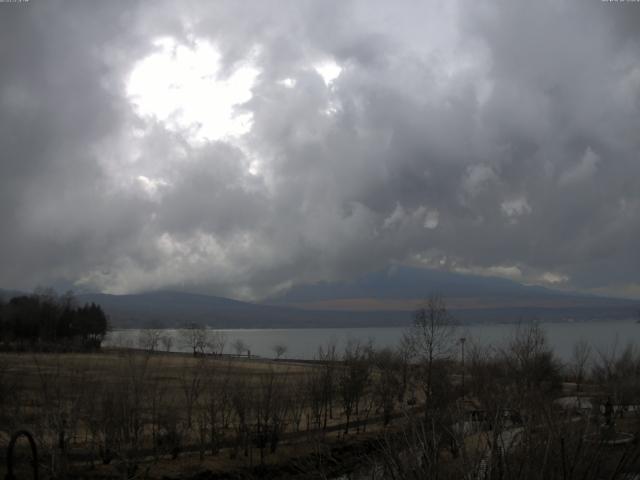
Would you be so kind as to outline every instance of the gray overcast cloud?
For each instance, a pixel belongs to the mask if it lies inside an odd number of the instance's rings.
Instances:
[[[346,278],[399,263],[502,276],[525,282],[579,290],[640,297],[640,187],[640,3],[581,1],[407,2],[369,1],[106,1],[35,1],[0,4],[0,135],[2,174],[0,178],[0,285],[10,289],[52,284],[117,293],[176,288],[256,300],[294,284]]]

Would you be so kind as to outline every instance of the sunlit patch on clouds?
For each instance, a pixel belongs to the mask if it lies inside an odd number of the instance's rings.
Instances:
[[[526,285],[538,285],[556,287],[560,288],[570,280],[569,276],[558,272],[545,271],[541,272],[522,265],[511,265],[471,266],[457,265],[454,260],[452,270],[458,273],[494,277],[499,277],[520,282]]]
[[[472,267],[456,266],[452,269],[458,273],[478,275],[482,276],[499,277],[515,280],[520,280],[523,275],[522,270],[516,265],[494,265],[487,267],[482,267],[474,266]]]
[[[567,275],[551,272],[544,272],[540,277],[540,281],[544,283],[553,284],[560,284],[565,283],[570,279]]]
[[[335,61],[331,60],[327,60],[314,64],[314,68],[318,74],[322,77],[324,81],[327,86],[331,85],[340,75],[342,71],[342,67],[339,66]]]
[[[279,84],[287,88],[291,88],[295,87],[296,83],[297,83],[295,79],[288,77],[276,82]]]
[[[206,280],[210,273],[211,269],[215,269],[219,278],[227,280],[234,278],[237,274],[228,257],[228,247],[221,243],[212,235],[205,232],[196,232],[196,234],[186,238],[168,233],[164,233],[152,241],[147,247],[161,255],[164,261],[153,266],[153,268],[143,269],[130,257],[122,257],[113,268],[97,269],[89,273],[77,282],[77,286],[90,285],[97,285],[106,293],[117,294],[148,289],[160,289],[168,283],[172,285],[180,285]]]
[[[169,186],[168,182],[162,179],[153,179],[143,175],[139,175],[137,178],[140,187],[152,200],[157,200],[159,195],[162,188]]]
[[[163,122],[169,130],[189,132],[189,139],[196,142],[218,140],[241,135],[249,131],[252,125],[252,112],[243,112],[238,108],[252,97],[251,90],[259,73],[251,58],[234,70],[225,78],[221,71],[221,56],[215,46],[204,40],[195,40],[191,46],[179,44],[172,38],[162,38],[155,41],[156,52],[136,63],[127,81],[127,94],[138,115]]]

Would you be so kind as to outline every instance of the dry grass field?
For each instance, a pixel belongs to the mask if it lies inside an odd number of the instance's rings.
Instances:
[[[153,477],[161,472],[184,472],[203,468],[224,471],[261,465],[278,464],[311,454],[337,441],[344,442],[345,412],[338,395],[340,363],[321,364],[241,358],[157,353],[123,349],[93,353],[0,353],[0,443],[3,453],[12,432],[22,428],[33,432],[38,442],[42,465],[46,473],[88,471],[100,476],[119,476],[121,470],[144,469],[145,475]],[[368,432],[378,430],[373,394],[366,392],[349,415],[352,426],[350,439],[366,430],[366,424],[373,420]]]
[[[472,472],[513,470],[520,480],[543,478],[603,478],[601,473],[640,471],[640,439],[639,390],[640,355],[627,350],[618,357],[596,359],[588,372],[583,362],[565,368],[558,363],[535,325],[515,338],[507,351],[470,350],[465,367],[449,359],[430,361],[354,343],[339,354],[332,349],[317,362],[277,361],[242,357],[161,353],[130,349],[108,350],[97,353],[0,353],[0,450],[4,449],[11,433],[24,428],[33,433],[38,443],[43,478],[208,478],[335,478],[363,467],[373,469],[382,463],[393,478],[465,478]],[[595,407],[588,410],[572,408],[565,395],[579,395]],[[613,447],[607,443],[614,431],[634,442]],[[573,477],[558,476],[567,469],[577,472]],[[609,415],[600,409],[609,404]]]

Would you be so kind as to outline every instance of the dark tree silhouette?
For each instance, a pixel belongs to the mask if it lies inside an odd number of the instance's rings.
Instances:
[[[40,290],[32,295],[24,295],[11,298],[7,304],[0,304],[0,341],[6,344],[15,344],[21,347],[38,344],[42,345],[51,344],[74,344],[83,348],[99,348],[106,334],[108,326],[107,317],[101,307],[93,303],[78,307],[70,292],[59,298],[52,290]]]

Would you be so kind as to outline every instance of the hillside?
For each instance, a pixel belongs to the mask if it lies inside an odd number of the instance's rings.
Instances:
[[[412,311],[428,294],[435,293],[445,296],[449,309],[462,311],[467,310],[471,312],[479,310],[519,312],[528,313],[540,311],[549,314],[552,310],[611,309],[629,308],[638,305],[637,301],[565,292],[538,286],[524,285],[508,279],[455,273],[435,270],[404,267],[398,267],[389,270],[370,273],[354,280],[341,282],[326,282],[295,287],[280,295],[269,299],[266,303],[315,310],[341,310],[364,311],[371,310],[394,311]]]
[[[445,297],[451,313],[461,322],[506,322],[535,319],[549,321],[635,318],[640,302],[629,300],[568,293],[541,287],[523,285],[510,280],[423,269],[401,267],[385,271],[370,273],[352,281],[338,282],[325,282],[295,287],[282,294],[259,303],[244,302],[226,298],[175,291],[163,291],[125,295],[113,295],[98,293],[77,295],[80,303],[94,302],[102,306],[115,327],[179,326],[194,322],[221,328],[284,328],[307,327],[404,326],[411,322],[411,313],[429,293],[438,293]],[[16,291],[4,291],[4,299],[14,295]]]
[[[444,296],[453,315],[461,322],[505,322],[535,319],[551,321],[630,318],[635,316],[638,309],[637,301],[567,293],[538,286],[528,286],[506,279],[404,267],[399,268],[371,273],[350,281],[297,286],[278,296],[266,299],[260,303],[248,303],[224,298],[175,292],[160,292],[125,296],[96,295],[81,297],[102,304],[110,314],[115,324],[130,325],[157,323],[168,325],[179,325],[192,321],[227,328],[268,328],[374,326],[403,326],[411,323],[411,313],[429,293],[438,293]]]

